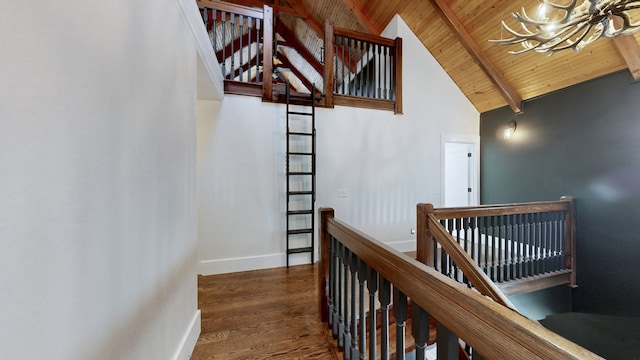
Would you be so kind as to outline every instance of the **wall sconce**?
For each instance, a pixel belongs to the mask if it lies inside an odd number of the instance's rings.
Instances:
[[[506,128],[504,129],[504,133],[503,135],[505,140],[507,140],[511,139],[511,138],[515,132],[517,127],[517,125],[516,121],[512,120],[508,122]]]

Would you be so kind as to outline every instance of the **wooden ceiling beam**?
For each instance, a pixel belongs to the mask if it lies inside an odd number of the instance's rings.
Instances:
[[[320,63],[309,51],[296,37],[294,33],[283,24],[280,20],[276,25],[275,31],[295,50],[316,70],[318,74],[323,75],[324,71],[324,67]]]
[[[640,80],[640,46],[637,41],[633,35],[620,35],[613,38],[614,43],[621,55],[624,59],[631,74],[636,81]]]
[[[305,22],[310,28],[314,30],[317,35],[321,38],[323,38],[323,31],[324,31],[323,27],[318,20],[313,17],[309,12],[304,5],[301,0],[289,0],[289,4],[295,12],[295,14]]]
[[[441,17],[475,61],[489,78],[491,82],[495,85],[514,112],[518,113],[522,111],[522,98],[500,74],[483,52],[480,47],[470,34],[465,28],[445,0],[430,0],[436,11]]]
[[[379,35],[381,32],[381,30],[377,28],[374,24],[364,13],[360,7],[356,4],[354,0],[342,0],[345,5],[350,8],[352,12],[356,17],[361,25],[371,34],[375,35]]]

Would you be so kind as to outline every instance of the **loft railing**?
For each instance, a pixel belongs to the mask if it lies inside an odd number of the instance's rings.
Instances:
[[[390,343],[395,341],[389,338],[389,318],[392,311],[395,318],[397,359],[404,359],[406,321],[409,314],[408,298],[412,300],[411,333],[414,339],[417,359],[424,359],[430,315],[438,319],[437,340],[437,359],[459,359],[458,339],[462,340],[472,348],[470,359],[601,359],[600,357],[546,329],[540,325],[476,292],[464,285],[360,232],[335,218],[333,209],[321,209],[319,214],[321,251],[319,284],[321,320],[326,323],[344,354],[344,359],[389,359]],[[377,327],[378,315],[382,319]]]
[[[402,39],[398,37],[394,40],[334,27],[332,22],[328,20],[325,25],[325,50],[324,54],[325,66],[324,74],[325,84],[325,102],[327,107],[338,105],[365,107],[392,110],[396,113],[402,113]]]
[[[575,272],[575,206],[572,198],[564,197],[559,201],[541,202],[459,208],[434,209],[431,204],[419,204],[417,211],[418,216],[417,255],[419,260],[452,278],[475,287],[484,294],[493,296],[492,292],[497,288],[508,295],[524,293],[564,284],[576,287]]]
[[[271,99],[272,95],[273,45],[273,9],[265,4],[262,10],[253,8],[231,4],[215,0],[196,0],[208,32],[223,75],[225,92],[245,95],[260,96],[266,99]]]

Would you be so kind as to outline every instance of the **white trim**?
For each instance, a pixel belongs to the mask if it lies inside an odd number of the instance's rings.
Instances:
[[[220,66],[214,53],[212,45],[203,23],[199,10],[195,1],[191,0],[176,0],[179,8],[190,30],[194,37],[198,54],[197,69],[197,73],[198,99],[213,100],[222,100],[224,96],[223,76],[220,70]]]
[[[416,251],[416,239],[410,239],[408,240],[386,243],[386,245],[391,247],[396,250],[404,253],[407,252]]]
[[[280,267],[286,266],[286,260],[283,253],[279,254],[275,254],[224,259],[212,260],[204,260],[200,262],[199,270],[199,274],[204,275],[211,275],[245,271],[257,270]]]
[[[213,275],[237,272],[259,270],[282,267],[286,267],[286,254],[282,253],[253,256],[234,258],[210,260],[206,260],[200,261],[198,274],[202,275]],[[414,239],[400,241],[387,243],[385,244],[399,251],[404,252],[415,251],[416,247],[416,240]],[[293,254],[290,258],[290,266],[308,264],[310,259],[310,253],[302,253],[300,254]],[[318,250],[314,253],[315,258],[314,261],[318,261]]]
[[[187,360],[191,358],[201,331],[201,311],[197,310],[187,330],[184,335],[176,352],[172,360]]]

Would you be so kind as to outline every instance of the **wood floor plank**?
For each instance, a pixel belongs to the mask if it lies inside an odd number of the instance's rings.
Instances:
[[[317,265],[303,265],[292,267],[209,276],[199,276],[198,282],[199,294],[199,307],[202,313],[201,334],[191,359],[307,359],[334,360],[336,357],[327,339],[326,331],[320,321],[317,306]]]

